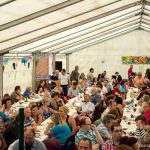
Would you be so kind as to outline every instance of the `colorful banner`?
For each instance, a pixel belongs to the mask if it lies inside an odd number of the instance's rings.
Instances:
[[[122,63],[125,64],[150,64],[150,56],[122,56]]]

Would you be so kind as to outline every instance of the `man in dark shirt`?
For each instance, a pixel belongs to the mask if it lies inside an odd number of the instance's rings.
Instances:
[[[18,139],[18,130],[19,124],[18,117],[20,116],[17,116],[15,120],[4,130],[4,135],[3,133],[7,146],[8,146]]]
[[[79,72],[78,74],[79,68],[79,66],[75,66],[75,70],[72,71],[70,78],[71,81],[76,81],[78,84],[79,76]]]
[[[50,76],[51,84],[51,89],[54,89],[56,85],[57,80],[58,82],[59,76],[59,71],[57,69],[51,77]]]

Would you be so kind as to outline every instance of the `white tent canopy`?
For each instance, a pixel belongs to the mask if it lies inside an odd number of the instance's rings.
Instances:
[[[37,51],[55,53],[70,53],[76,51],[80,49],[109,39],[132,31],[140,28],[150,32],[150,0],[53,0],[55,1],[49,0],[1,0],[0,5],[0,45],[0,56],[7,53],[16,54],[31,54]]]

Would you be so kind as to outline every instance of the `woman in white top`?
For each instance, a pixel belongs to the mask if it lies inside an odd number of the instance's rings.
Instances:
[[[12,106],[12,102],[11,98],[8,98],[3,101],[2,111],[12,119],[13,119],[17,116],[17,112],[16,108]]]

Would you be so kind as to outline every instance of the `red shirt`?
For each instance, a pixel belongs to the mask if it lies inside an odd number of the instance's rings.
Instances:
[[[132,75],[133,71],[132,72],[133,68],[129,68],[128,71],[128,77],[130,77]]]
[[[116,88],[114,88],[113,93],[114,95],[116,93],[121,94],[120,90]]]
[[[147,120],[148,125],[150,125],[150,111],[148,111],[144,113],[144,115]]]

